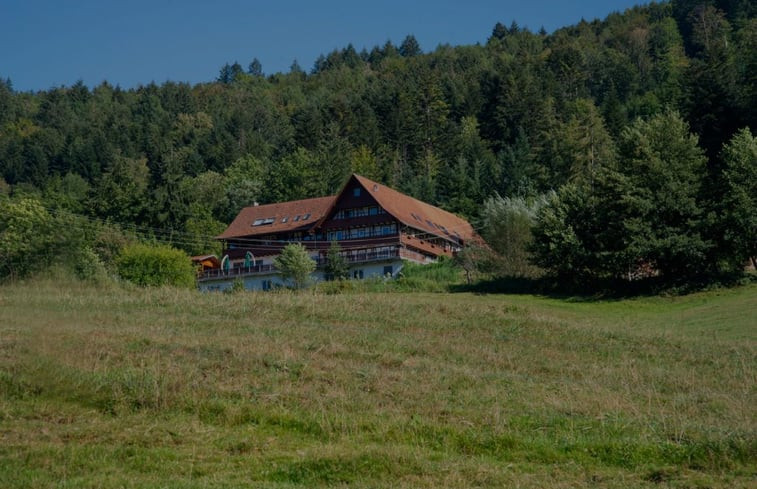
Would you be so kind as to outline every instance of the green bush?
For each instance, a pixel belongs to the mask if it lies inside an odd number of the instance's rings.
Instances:
[[[424,265],[408,262],[405,263],[396,281],[396,287],[398,291],[446,292],[453,285],[462,283],[461,269],[455,266],[454,261],[442,257],[438,262]]]
[[[185,253],[172,247],[163,245],[133,244],[125,247],[117,258],[116,263],[119,276],[124,279],[141,286],[152,286],[169,285],[183,287],[193,287],[195,283],[195,272],[190,260]]]
[[[55,231],[53,218],[37,199],[29,197],[24,197],[13,199],[3,197],[0,201],[0,277],[8,277],[15,278],[27,276],[33,273],[46,268],[51,264],[55,256],[53,252],[58,236]]]
[[[281,253],[274,260],[274,265],[280,272],[284,279],[290,281],[294,289],[302,289],[307,285],[310,279],[310,274],[316,269],[316,262],[310,257],[306,248],[302,245],[298,243],[290,243],[284,247]]]
[[[86,280],[97,281],[105,278],[107,274],[105,266],[100,258],[94,250],[88,246],[84,246],[74,254],[71,265],[75,274],[79,279]]]

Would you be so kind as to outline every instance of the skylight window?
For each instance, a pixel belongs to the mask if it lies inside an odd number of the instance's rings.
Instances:
[[[274,223],[275,219],[275,217],[270,217],[265,219],[262,224],[264,224],[265,225]]]
[[[257,219],[253,222],[252,226],[258,226],[263,224],[264,223],[264,219]]]
[[[286,216],[281,219],[281,223],[286,223],[288,221],[288,217]]]
[[[297,222],[295,221],[299,221],[301,216],[300,215],[296,215],[293,220],[293,221]]]
[[[312,214],[308,213],[306,214],[302,217],[302,220],[308,220]]]

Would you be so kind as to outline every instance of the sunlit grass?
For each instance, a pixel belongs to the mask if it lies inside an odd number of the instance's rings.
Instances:
[[[112,283],[92,285],[40,280],[0,288],[0,481],[7,487],[305,487],[343,485],[353,487],[646,487],[750,487],[757,476],[757,364],[755,357],[757,286],[681,297],[595,302],[557,300],[530,296],[376,293],[264,293],[204,294],[178,289],[139,289]]]

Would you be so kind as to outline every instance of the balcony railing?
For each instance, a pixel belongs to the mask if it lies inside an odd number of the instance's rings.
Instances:
[[[388,260],[400,257],[411,260],[423,263],[433,261],[421,254],[402,248],[396,248],[388,250],[376,251],[354,252],[344,256],[345,259],[348,264],[354,264]],[[254,275],[275,273],[277,270],[273,264],[260,264],[252,266],[236,266],[225,270],[221,268],[217,269],[206,270],[199,275],[198,280],[203,281],[242,277]],[[318,267],[324,267],[327,263],[327,258],[323,257],[315,258],[316,263]]]
[[[426,264],[431,263],[435,261],[435,259],[414,251],[408,249],[403,247],[404,248],[399,248],[399,256],[405,259],[417,262],[417,263]]]
[[[258,264],[260,265],[248,266],[236,266],[225,270],[221,268],[206,270],[198,277],[199,281],[216,279],[240,277],[259,274],[276,272],[275,266],[271,264]]]
[[[350,254],[344,255],[344,258],[347,263],[360,263],[392,259],[400,256],[399,249],[393,249],[391,250],[356,252]],[[327,263],[327,258],[324,257],[316,259],[317,266],[325,266]]]

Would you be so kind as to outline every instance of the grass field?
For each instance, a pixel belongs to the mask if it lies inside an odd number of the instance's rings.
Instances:
[[[4,488],[51,487],[166,487],[170,488],[289,487],[753,487],[757,486],[757,286],[678,297],[592,302],[509,295],[357,293],[331,295],[274,293],[205,294],[175,289],[137,289],[109,283],[98,285],[40,279],[0,288],[0,486]]]

